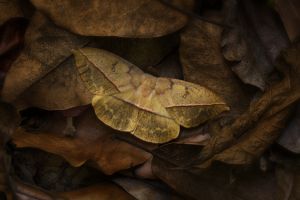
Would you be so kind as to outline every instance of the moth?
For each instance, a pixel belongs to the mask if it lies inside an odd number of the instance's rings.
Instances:
[[[169,141],[178,137],[180,130],[180,126],[188,128],[197,126],[202,123],[217,116],[220,113],[229,109],[222,99],[213,92],[202,86],[181,80],[153,76],[144,72],[136,66],[116,55],[104,50],[92,48],[83,48],[74,51],[75,61],[79,75],[83,81],[86,87],[93,95],[92,103],[96,116],[107,125],[117,130],[131,133],[140,139],[148,142],[157,143],[164,143]]]

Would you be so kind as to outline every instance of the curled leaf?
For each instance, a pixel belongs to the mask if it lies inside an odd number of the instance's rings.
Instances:
[[[210,139],[204,148],[202,149],[200,157],[196,163],[200,164],[204,161],[208,160],[217,154],[222,154],[227,148],[229,153],[231,151],[230,147],[240,140],[243,141],[243,138],[250,137],[240,144],[242,145],[237,148],[233,147],[236,151],[231,152],[229,155],[224,154],[224,159],[229,156],[231,160],[236,160],[235,154],[242,152],[242,157],[238,157],[237,160],[242,162],[249,163],[248,158],[258,157],[276,138],[285,121],[288,114],[295,104],[296,101],[300,99],[299,77],[300,73],[300,64],[299,59],[300,51],[300,47],[299,43],[295,43],[295,44],[283,52],[279,64],[279,69],[285,73],[285,78],[271,87],[258,99],[249,106],[248,110],[235,120],[230,126],[226,126],[221,129],[220,132]],[[241,158],[247,158],[246,160],[239,160]],[[254,137],[251,138],[252,133]],[[258,129],[264,129],[262,131]],[[248,153],[251,156],[247,156]]]

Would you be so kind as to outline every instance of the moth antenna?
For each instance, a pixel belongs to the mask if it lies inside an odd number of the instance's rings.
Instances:
[[[233,27],[227,24],[221,22],[217,22],[213,20],[208,19],[204,17],[198,15],[194,13],[187,10],[181,8],[168,2],[165,0],[158,0],[158,1],[167,6],[184,14],[190,17],[195,18],[202,21],[206,21],[205,22],[220,26],[225,28],[229,28],[229,29],[233,28]]]

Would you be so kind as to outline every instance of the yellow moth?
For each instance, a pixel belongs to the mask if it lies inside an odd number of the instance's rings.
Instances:
[[[227,105],[214,93],[208,89],[192,83],[176,79],[157,77],[144,73],[141,69],[118,56],[104,50],[92,48],[85,48],[74,51],[76,65],[80,76],[88,90],[95,95],[92,100],[93,107],[98,118],[107,125],[119,131],[130,132],[137,137],[145,141],[155,143],[162,143],[167,142],[178,137],[180,129],[180,125],[187,128],[194,127],[208,120],[213,118],[222,112],[229,109]]]

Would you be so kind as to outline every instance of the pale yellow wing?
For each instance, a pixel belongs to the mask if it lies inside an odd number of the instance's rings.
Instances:
[[[124,101],[113,96],[95,96],[93,99],[92,104],[95,111],[96,116],[104,123],[109,126],[117,130],[118,130],[126,132],[132,132],[135,128],[137,123],[137,119],[139,111],[139,108],[136,107],[131,104],[124,102]]]
[[[170,116],[174,118],[177,123],[183,126],[188,128],[197,126],[202,123],[206,121],[215,117],[224,111],[229,110],[229,107],[225,104],[223,100],[214,93],[206,88],[195,84],[180,80],[164,78],[158,78],[155,90],[157,94],[158,98],[161,103],[166,109]]]
[[[87,86],[95,95],[92,102],[97,117],[103,122],[113,128],[121,131],[130,132],[142,140],[155,143],[161,143],[170,141],[178,136],[181,125],[185,127],[191,127],[196,126],[214,117],[228,108],[222,100],[211,91],[198,85],[179,80],[164,78],[157,78],[143,72],[138,68],[119,57],[106,51],[92,48],[84,48],[75,52],[75,57],[76,63],[80,76]]]
[[[160,103],[155,96],[151,97],[144,97],[141,95],[136,95],[137,91],[128,91],[109,96],[95,96],[92,103],[96,114],[99,119],[103,122],[109,126],[113,128],[121,131],[130,132],[137,137],[145,141],[155,143],[160,143],[167,142],[173,139],[177,138],[180,130],[180,126],[171,118],[166,110]]]
[[[107,51],[93,48],[82,48],[74,51],[75,60],[78,71],[87,88],[94,94],[101,95],[110,95],[121,91],[125,91],[137,88],[141,84],[140,80],[137,75],[143,75],[144,73],[139,68],[123,59]]]

